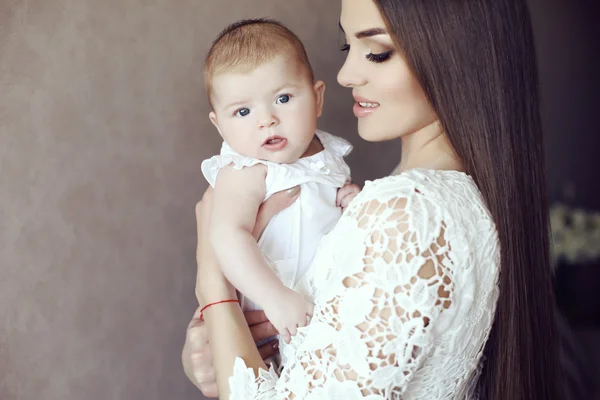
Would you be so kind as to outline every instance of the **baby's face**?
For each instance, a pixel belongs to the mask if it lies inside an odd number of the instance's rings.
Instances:
[[[247,73],[225,73],[215,76],[212,82],[212,100],[214,111],[210,113],[210,119],[217,128],[223,138],[236,152],[251,157],[278,163],[292,163],[301,157],[308,148],[314,135],[317,118],[321,115],[323,101],[324,85],[321,81],[312,83],[302,65],[294,60],[283,56],[279,56]]]

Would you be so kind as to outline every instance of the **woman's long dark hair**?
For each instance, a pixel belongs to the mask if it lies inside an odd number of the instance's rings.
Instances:
[[[559,374],[558,345],[552,272],[549,259],[549,226],[541,124],[539,112],[538,83],[535,48],[529,12],[525,0],[375,0],[406,61],[423,88],[454,148],[462,160],[466,172],[473,177],[483,195],[495,222],[501,246],[500,292],[495,320],[485,351],[486,359],[479,384],[481,398],[499,400],[549,400],[561,398],[561,383]]]

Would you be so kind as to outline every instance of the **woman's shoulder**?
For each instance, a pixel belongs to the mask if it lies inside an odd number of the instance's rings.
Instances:
[[[483,198],[474,181],[469,175],[458,171],[412,169],[399,174],[366,182],[362,191],[353,201],[348,208],[347,214],[393,215],[397,217],[404,215],[414,224],[422,222],[424,224],[434,220],[449,223],[453,221],[461,224],[478,221],[484,221],[488,228],[493,228],[493,222]]]
[[[373,197],[383,199],[391,197],[402,197],[411,198],[417,196],[426,198],[430,201],[446,201],[454,199],[467,198],[475,200],[481,197],[476,185],[472,178],[468,175],[460,171],[446,170],[411,169],[398,174],[389,176],[366,182],[362,193],[364,197]]]

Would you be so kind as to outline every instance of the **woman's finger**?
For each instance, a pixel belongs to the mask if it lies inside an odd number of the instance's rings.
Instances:
[[[212,365],[212,358],[206,330],[203,322],[198,319],[200,308],[198,307],[195,312],[193,317],[188,325],[184,346],[182,350],[182,362],[184,371],[189,380],[201,390],[208,384],[214,383],[214,378],[210,382],[210,375],[214,373]],[[209,387],[208,390],[217,390]]]
[[[214,370],[212,366],[206,367],[204,360],[201,360],[199,365],[195,366],[193,372],[195,378],[199,385],[204,385],[211,384],[216,382],[216,378]]]
[[[201,311],[201,307],[199,306],[198,306],[194,313],[192,318],[189,324],[188,325],[188,330],[189,332],[190,328],[203,325],[203,322],[199,319]]]
[[[218,389],[216,381],[215,382],[208,384],[203,384],[199,385],[199,388],[202,393],[205,397],[213,398],[217,398],[218,396]]]
[[[263,360],[273,356],[277,354],[279,351],[279,341],[276,339],[271,342],[264,345],[258,348],[258,350]]]
[[[299,196],[300,192],[300,186],[295,187],[281,192],[276,193],[267,199],[259,208],[256,223],[252,233],[255,239],[258,240],[271,218],[283,210],[292,205]]]
[[[187,339],[190,345],[191,353],[196,353],[204,350],[209,347],[207,335],[205,326],[201,325],[196,326],[194,325],[188,329],[187,334]]]
[[[264,311],[260,310],[254,310],[252,311],[248,311],[244,312],[244,315],[249,326],[250,326],[266,322],[268,322],[268,320]]]
[[[253,338],[255,342],[274,336],[278,334],[278,332],[275,328],[269,321],[251,326],[250,325],[250,330]]]

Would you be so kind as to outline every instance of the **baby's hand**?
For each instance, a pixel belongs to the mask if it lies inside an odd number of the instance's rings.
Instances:
[[[291,339],[297,332],[297,327],[302,327],[307,325],[309,319],[313,313],[313,305],[306,300],[304,296],[286,287],[284,291],[269,303],[268,308],[265,308],[265,313],[267,317],[280,334],[285,343],[289,343]]]
[[[337,196],[336,205],[344,210],[355,196],[361,191],[360,187],[356,184],[348,183],[338,190]]]

